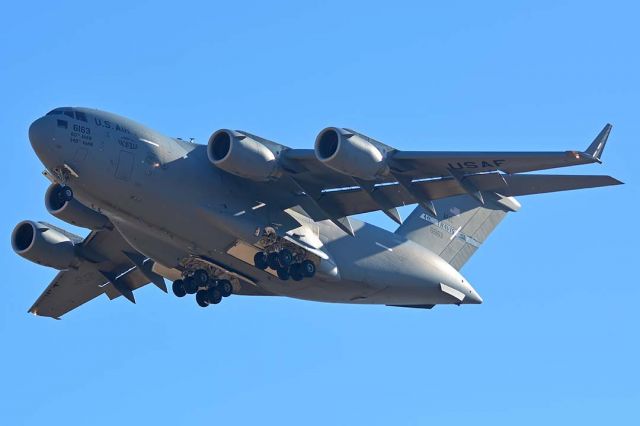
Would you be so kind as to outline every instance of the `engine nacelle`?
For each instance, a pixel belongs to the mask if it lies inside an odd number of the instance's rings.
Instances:
[[[365,180],[372,180],[387,173],[389,168],[386,162],[386,155],[392,149],[387,146],[362,135],[340,128],[330,127],[321,131],[316,139],[314,149],[316,158],[327,166],[339,172]]]
[[[225,129],[221,129],[212,134],[209,140],[207,150],[208,158],[213,164],[221,169],[238,176],[259,181],[266,181],[276,178],[280,173],[280,168],[276,157],[283,146],[242,132]]]
[[[51,267],[59,270],[63,270],[76,267],[80,261],[76,254],[75,246],[69,237],[49,227],[44,223],[29,221],[22,221],[14,229],[11,236],[11,241],[13,249],[17,254],[35,263]]]
[[[50,185],[45,194],[45,205],[49,213],[58,218],[68,223],[81,227],[93,230],[97,230],[109,227],[110,223],[109,219],[105,216],[92,210],[85,206],[75,199],[68,201],[63,201],[60,195],[61,185],[55,183]]]

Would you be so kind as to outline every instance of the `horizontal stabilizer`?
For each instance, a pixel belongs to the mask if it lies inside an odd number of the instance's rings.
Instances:
[[[572,190],[598,187],[623,184],[611,176],[592,175],[514,175],[505,177],[509,186],[495,190],[505,196],[518,196]]]

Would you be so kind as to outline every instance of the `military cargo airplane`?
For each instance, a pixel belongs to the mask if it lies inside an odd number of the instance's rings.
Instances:
[[[46,222],[21,221],[12,232],[11,241],[14,252],[31,261],[60,271],[28,311],[55,319],[104,293],[110,300],[121,296],[135,303],[133,291],[151,282],[167,293],[165,279],[172,281],[172,292],[178,297],[194,294],[198,306],[216,305],[230,295],[283,296],[314,301],[432,309],[437,304],[482,304],[481,297],[459,271],[508,212],[519,211],[517,196],[621,184],[610,176],[543,175],[528,172],[599,162],[612,126],[607,124],[585,151],[533,152],[465,152],[403,151],[347,128],[329,127],[319,132],[313,149],[295,149],[240,130],[221,129],[212,134],[206,146],[166,136],[129,119],[96,109],[61,107],[32,122],[28,137],[51,183],[44,197],[47,210],[57,218],[90,231],[86,239]],[[350,216],[380,210],[400,225],[393,233]],[[403,223],[396,207],[418,204]]]

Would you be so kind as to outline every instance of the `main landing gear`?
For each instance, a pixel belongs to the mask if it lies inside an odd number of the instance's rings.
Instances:
[[[230,296],[233,292],[233,287],[231,282],[226,279],[215,279],[211,277],[207,270],[203,269],[197,269],[191,274],[187,275],[182,279],[175,280],[172,285],[173,294],[179,297],[183,297],[188,294],[195,294],[196,301],[199,306],[204,307],[220,303],[223,298]]]
[[[315,263],[308,259],[303,260],[299,259],[287,248],[280,249],[282,250],[266,253],[261,251],[256,253],[254,257],[254,265],[258,268],[262,270],[269,268],[275,271],[281,280],[287,280],[290,278],[295,281],[300,281],[304,278],[310,278],[314,276],[316,272],[316,267]]]

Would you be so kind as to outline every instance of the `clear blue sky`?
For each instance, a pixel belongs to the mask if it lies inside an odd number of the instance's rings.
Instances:
[[[0,214],[4,239],[0,261],[4,275],[0,305],[0,424],[349,424],[597,424],[640,424],[638,229],[637,159],[631,153],[638,152],[640,80],[638,8],[634,2],[541,1],[519,2],[359,2],[212,2],[206,7],[188,2],[11,2],[4,5],[0,20],[0,82],[5,163]],[[244,129],[294,147],[311,147],[316,133],[327,125],[349,126],[402,149],[545,150],[584,149],[608,120],[615,125],[601,166],[587,166],[568,173],[610,174],[626,182],[625,186],[521,198],[522,211],[509,216],[462,271],[485,299],[483,306],[441,306],[430,311],[311,303],[292,299],[232,297],[214,309],[200,309],[192,301],[163,294],[151,285],[137,293],[138,305],[103,297],[57,321],[29,316],[26,311],[56,273],[12,255],[9,232],[20,219],[50,220],[42,202],[47,183],[26,136],[29,123],[53,107],[65,105],[89,106],[121,113],[173,136],[194,137],[203,143],[214,130],[224,127]],[[377,213],[366,218],[391,230],[394,224]]]

